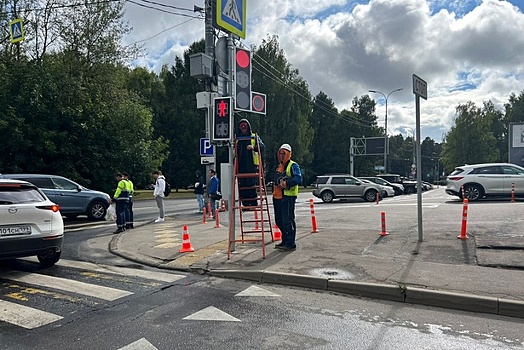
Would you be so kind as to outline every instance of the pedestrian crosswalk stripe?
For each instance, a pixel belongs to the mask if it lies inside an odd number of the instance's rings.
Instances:
[[[271,292],[267,290],[257,286],[251,286],[249,287],[243,291],[236,294],[235,296],[255,296],[260,297],[258,296],[275,297],[279,297],[280,295]]]
[[[71,268],[88,270],[93,272],[106,273],[135,277],[154,280],[165,282],[175,282],[186,277],[185,275],[155,271],[142,270],[138,269],[97,264],[89,262],[60,259],[56,265],[64,267],[69,267]],[[37,261],[36,258],[27,258],[26,261]]]
[[[157,348],[144,338],[142,338],[132,343],[118,349],[119,350],[157,350]]]
[[[219,321],[240,322],[240,320],[217,308],[212,306],[203,309],[188,316],[183,318],[185,320],[200,320]]]
[[[108,287],[100,286],[68,279],[34,273],[29,273],[12,271],[8,271],[7,273],[2,274],[1,278],[32,285],[36,285],[49,288],[97,298],[109,301],[112,301],[127,296],[131,295],[134,293]]]
[[[32,329],[54,322],[63,318],[61,316],[18,304],[0,300],[0,321],[2,321],[28,329]]]

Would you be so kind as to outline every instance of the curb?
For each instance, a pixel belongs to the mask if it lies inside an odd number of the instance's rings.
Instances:
[[[443,291],[432,290],[401,285],[394,285],[329,279],[321,277],[259,270],[216,270],[207,270],[208,275],[216,277],[240,279],[264,283],[270,283],[323,290],[373,299],[377,299],[458,310],[520,318],[524,318],[524,302],[515,300]]]

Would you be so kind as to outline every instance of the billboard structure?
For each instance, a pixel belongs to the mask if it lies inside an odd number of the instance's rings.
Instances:
[[[520,166],[524,166],[524,123],[510,123],[509,128],[509,150],[508,154],[509,162]]]

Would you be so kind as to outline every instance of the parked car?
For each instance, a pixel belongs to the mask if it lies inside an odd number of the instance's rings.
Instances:
[[[465,165],[456,168],[447,178],[447,182],[446,193],[462,198],[462,193],[464,193],[464,197],[470,201],[474,201],[486,197],[504,196],[509,197],[514,189],[515,196],[520,196],[524,195],[524,168],[510,163],[485,163],[483,164]]]
[[[55,175],[31,174],[1,174],[0,178],[7,179],[14,179],[23,180],[32,183],[40,188],[49,199],[60,206],[62,215],[73,219],[79,215],[87,215],[90,220],[104,220],[109,204],[110,196],[105,193],[89,189],[69,179]]]
[[[404,186],[401,184],[396,183],[392,183],[380,177],[360,177],[358,178],[363,179],[371,181],[380,185],[387,186],[393,188],[395,195],[400,195],[404,194]]]
[[[377,184],[381,189],[380,196],[382,198],[393,197],[395,194],[395,192],[393,188],[392,187],[383,185]],[[358,178],[360,180],[365,183],[368,183],[375,184],[375,183],[369,180]]]
[[[63,242],[64,228],[63,221],[59,206],[48,199],[43,192],[34,185],[28,182],[15,180],[2,180],[0,182],[0,259],[4,260],[36,255],[42,266],[48,267],[53,265],[60,259]]]
[[[317,176],[315,183],[315,187],[312,193],[315,197],[321,198],[323,202],[329,203],[338,198],[355,197],[359,197],[367,201],[372,202],[376,201],[378,192],[379,194],[381,190],[378,184],[370,183],[366,183],[348,174],[326,174],[328,175]]]
[[[416,193],[417,191],[417,182],[408,179],[400,176],[401,175],[395,174],[379,174],[376,176],[384,179],[392,183],[402,184],[404,188],[404,192],[405,194],[409,194]]]

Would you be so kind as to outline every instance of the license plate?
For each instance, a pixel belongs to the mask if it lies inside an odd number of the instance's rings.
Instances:
[[[18,235],[31,234],[31,227],[29,226],[0,226],[0,236],[14,235]]]

